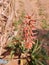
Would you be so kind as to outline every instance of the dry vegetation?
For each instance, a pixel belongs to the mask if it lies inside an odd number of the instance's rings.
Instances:
[[[7,44],[8,39],[9,41],[9,36],[13,36],[14,34],[14,27],[12,25],[13,21],[15,16],[17,16],[17,14],[15,10],[16,9],[14,5],[15,5],[15,0],[1,0],[0,3],[0,47],[1,45],[0,49],[0,53],[1,53],[3,49],[2,49],[5,45],[6,44]]]

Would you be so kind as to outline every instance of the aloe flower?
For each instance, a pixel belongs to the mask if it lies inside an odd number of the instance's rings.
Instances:
[[[25,48],[30,49],[32,48],[33,44],[35,44],[34,39],[36,39],[36,35],[35,37],[34,34],[37,34],[32,31],[37,29],[36,28],[34,25],[35,22],[36,24],[36,20],[31,19],[32,16],[26,16],[24,22],[24,26],[23,31],[25,43],[24,42]]]

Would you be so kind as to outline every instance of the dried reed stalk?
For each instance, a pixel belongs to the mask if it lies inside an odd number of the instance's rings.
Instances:
[[[12,35],[15,31],[14,32],[12,24],[15,16],[15,11],[16,13],[15,8],[15,0],[1,0],[0,3],[0,54],[1,56],[2,52],[3,49],[6,45],[10,35]]]

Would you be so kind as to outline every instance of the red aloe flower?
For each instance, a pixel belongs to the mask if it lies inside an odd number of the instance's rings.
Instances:
[[[31,16],[27,15],[29,16],[25,16],[25,18],[30,19],[31,19]]]
[[[28,42],[26,43],[25,44],[25,48],[27,49],[31,49],[32,47],[32,43]]]
[[[24,42],[25,48],[30,49],[31,49],[33,44],[35,44],[34,39],[36,39],[36,36],[33,35],[37,33],[33,33],[32,30],[36,30],[36,26],[35,28],[34,23],[37,21],[32,19],[31,20],[31,16],[26,16],[24,22],[24,26],[23,33],[24,31],[24,36],[25,44]]]

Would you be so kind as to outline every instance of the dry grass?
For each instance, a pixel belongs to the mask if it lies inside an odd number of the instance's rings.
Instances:
[[[0,50],[0,55],[2,51],[3,46],[4,47],[8,40],[10,35],[12,36],[14,32],[12,24],[15,16],[16,15],[15,10],[15,5],[14,7],[15,3],[15,0],[1,0],[0,3],[0,47],[1,45]]]

